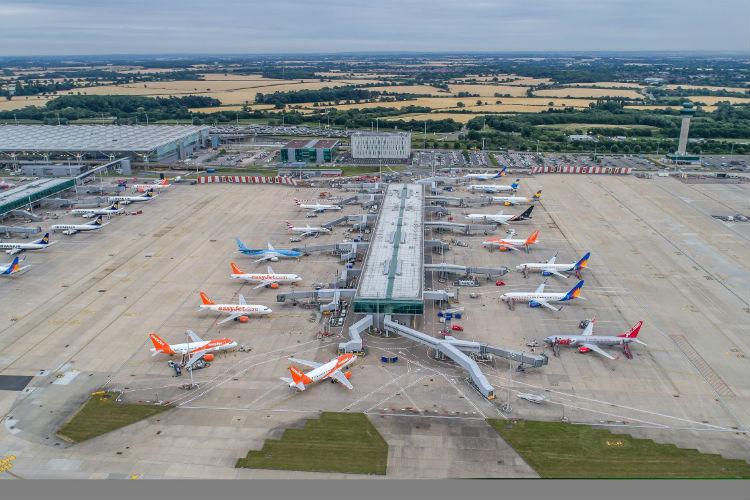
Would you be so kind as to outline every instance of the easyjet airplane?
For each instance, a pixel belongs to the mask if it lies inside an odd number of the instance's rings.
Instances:
[[[535,230],[527,239],[507,238],[498,238],[500,237],[491,238],[483,242],[482,245],[487,248],[496,248],[501,251],[514,250],[519,250],[519,247],[524,247],[528,253],[530,246],[536,244],[540,233],[540,230]],[[511,235],[511,236],[515,235],[514,230]]]
[[[267,267],[267,273],[244,273],[234,262],[230,262],[232,272],[229,276],[233,279],[241,279],[251,283],[259,283],[253,289],[268,287],[275,289],[282,283],[295,283],[303,280],[301,277],[295,274],[279,274],[275,273],[271,266]]]
[[[288,378],[282,377],[281,380],[288,383],[290,387],[302,391],[306,390],[307,386],[326,379],[330,378],[333,383],[338,382],[352,391],[353,387],[349,380],[351,377],[351,371],[341,371],[353,364],[357,356],[351,353],[345,353],[323,364],[315,362],[291,357],[290,361],[312,368],[310,372],[304,373],[292,364],[289,368],[292,378]]]
[[[230,315],[223,320],[217,323],[217,326],[233,320],[237,320],[243,323],[248,321],[249,316],[259,316],[271,314],[272,310],[268,307],[263,305],[249,305],[242,294],[238,294],[238,304],[215,304],[205,293],[201,291],[200,296],[203,304],[199,305],[199,310],[212,310]]]
[[[165,189],[171,187],[169,183],[168,179],[165,178],[160,181],[149,184],[133,184],[131,187],[133,191],[141,192],[145,192],[150,190],[154,190],[158,193],[161,189]]]
[[[228,338],[208,340],[204,340],[191,330],[187,330],[186,333],[191,342],[170,345],[155,333],[150,333],[149,336],[154,346],[150,351],[153,357],[160,353],[172,356],[174,355],[189,356],[184,368],[190,369],[195,362],[202,358],[206,361],[213,361],[213,352],[226,351],[236,348],[238,344],[233,340]]]

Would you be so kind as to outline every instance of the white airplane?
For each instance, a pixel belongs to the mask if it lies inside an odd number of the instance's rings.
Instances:
[[[228,338],[216,339],[206,341],[190,330],[187,330],[187,335],[191,342],[176,344],[169,344],[155,333],[150,333],[149,336],[154,346],[150,351],[153,357],[160,353],[172,356],[175,355],[188,356],[188,361],[184,364],[184,368],[190,369],[199,359],[203,359],[209,362],[214,360],[212,352],[226,351],[236,348],[238,344],[233,340]]]
[[[279,284],[286,283],[294,283],[302,281],[301,277],[295,274],[276,274],[270,266],[267,267],[267,273],[245,273],[233,262],[230,263],[232,271],[229,278],[236,279],[241,279],[251,283],[259,283],[253,289],[268,287],[275,289],[279,287]]]
[[[509,185],[495,184],[488,184],[470,185],[466,188],[471,192],[483,192],[488,194],[502,192],[513,192],[517,190],[519,186],[519,179],[516,179],[513,183]]]
[[[542,190],[538,190],[532,197],[512,196],[502,196],[492,197],[492,201],[508,206],[520,204],[526,204],[533,203],[539,200],[541,197]]]
[[[345,353],[323,364],[315,362],[291,357],[290,361],[312,368],[313,369],[305,374],[292,364],[289,368],[292,378],[288,378],[282,377],[281,380],[289,384],[290,388],[294,388],[300,391],[306,390],[307,386],[330,377],[333,382],[337,382],[342,384],[348,389],[352,390],[354,386],[348,381],[351,376],[351,371],[343,371],[356,361],[356,356],[351,353]]]
[[[123,212],[123,208],[120,208],[120,201],[115,201],[110,206],[102,208],[75,209],[71,210],[71,215],[80,215],[87,218],[94,217],[100,215],[113,215],[118,214]]]
[[[508,292],[499,297],[504,301],[528,302],[530,307],[544,307],[554,311],[561,310],[551,305],[550,302],[565,302],[580,298],[581,289],[585,283],[581,279],[576,285],[567,292],[563,293],[544,293],[546,281],[540,285],[534,292]]]
[[[530,246],[536,244],[541,230],[535,230],[528,238],[524,239],[512,238],[515,234],[515,231],[511,230],[511,238],[506,238],[494,237],[487,240],[481,244],[486,248],[497,248],[502,251],[509,250],[519,250],[519,247],[525,248],[528,253]]]
[[[539,395],[531,393],[517,393],[517,398],[525,400],[535,404],[541,404],[546,401],[546,397],[543,395]]]
[[[556,263],[556,256],[554,256],[546,262],[526,263],[520,264],[515,268],[519,271],[526,272],[530,271],[541,272],[543,276],[548,276],[553,275],[564,278],[568,278],[568,276],[561,273],[566,272],[573,272],[580,277],[580,271],[588,266],[587,265],[590,256],[590,252],[587,252],[580,260],[574,263],[562,264]]]
[[[484,181],[497,178],[504,176],[507,170],[507,167],[503,167],[503,169],[497,172],[493,173],[489,173],[467,174],[462,177],[466,179],[479,180]]]
[[[141,196],[111,196],[107,198],[110,203],[119,202],[127,204],[138,202],[147,202],[152,200],[155,196],[153,191],[147,191]]]
[[[131,190],[139,192],[146,192],[150,190],[154,190],[159,193],[161,189],[166,189],[172,186],[169,184],[168,179],[165,178],[160,181],[155,181],[154,183],[146,184],[135,184],[131,185]]]
[[[550,345],[564,345],[572,347],[578,347],[579,352],[584,353],[592,351],[613,360],[616,359],[599,347],[601,346],[610,347],[620,345],[625,347],[630,343],[646,344],[637,338],[640,329],[644,321],[642,320],[635,324],[628,332],[613,336],[593,336],[593,329],[595,320],[591,319],[587,325],[582,335],[553,335],[545,338],[544,342]]]
[[[316,201],[314,204],[308,203],[301,203],[298,199],[294,199],[295,204],[301,209],[310,210],[315,213],[321,213],[327,211],[337,211],[342,210],[342,207],[338,205],[326,204],[320,204]]]
[[[327,234],[331,232],[331,229],[323,227],[313,227],[308,224],[305,226],[293,226],[290,222],[286,221],[287,228],[289,233],[298,234],[304,237],[309,236],[314,236],[316,237],[321,234]]]
[[[31,265],[24,266],[20,266],[19,262],[19,258],[17,255],[10,264],[6,265],[0,264],[0,276],[5,277],[9,277],[9,276],[24,272],[27,269],[31,267]]]
[[[73,235],[79,232],[97,230],[109,224],[109,222],[105,223],[102,222],[102,217],[100,214],[95,220],[84,224],[59,224],[51,226],[50,230],[55,232],[60,230],[64,234],[69,235]]]
[[[497,214],[470,214],[466,216],[466,219],[472,222],[489,222],[497,224],[506,225],[510,222],[525,220],[532,218],[531,214],[534,207],[533,205],[520,214],[512,215],[506,215],[501,212]]]
[[[249,305],[242,294],[238,294],[238,304],[215,304],[205,293],[201,291],[200,296],[203,304],[199,305],[199,310],[209,310],[228,314],[229,316],[216,324],[219,325],[234,320],[244,323],[248,321],[249,316],[261,316],[270,314],[272,310],[266,306],[260,305]]]
[[[48,231],[43,237],[32,242],[23,243],[17,242],[4,242],[0,243],[0,250],[5,250],[7,254],[14,255],[27,250],[37,250],[46,248],[57,242],[50,242],[49,233]]]

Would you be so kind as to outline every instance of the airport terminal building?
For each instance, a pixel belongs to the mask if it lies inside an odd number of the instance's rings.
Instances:
[[[112,156],[119,157],[131,157],[132,161],[143,162],[170,163],[186,158],[195,150],[207,146],[210,128],[206,126],[134,125],[67,125],[63,126],[43,125],[0,125],[0,158],[67,158],[79,156],[83,159],[105,159]]]
[[[300,162],[307,163],[327,163],[333,161],[334,153],[338,145],[338,140],[332,139],[296,139],[288,142],[280,151],[281,157],[281,162],[286,163]]]

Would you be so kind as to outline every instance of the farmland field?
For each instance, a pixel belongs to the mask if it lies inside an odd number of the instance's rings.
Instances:
[[[463,92],[467,92],[471,94],[477,94],[482,97],[494,97],[495,94],[508,94],[515,97],[522,97],[526,95],[526,88],[522,86],[490,84],[452,84],[449,87],[453,93]]]
[[[466,123],[474,118],[484,116],[483,114],[469,113],[432,112],[434,113],[421,113],[400,115],[398,116],[386,118],[386,121],[391,120],[411,120],[422,121],[452,119],[459,123]]]
[[[672,84],[668,85],[663,86],[670,90],[682,89],[687,91],[694,90],[706,89],[712,91],[746,92],[750,92],[750,87],[730,87],[722,86],[700,85],[689,85],[685,84],[677,85]]]
[[[593,98],[606,97],[622,97],[636,99],[642,98],[644,96],[635,90],[629,89],[588,88],[582,87],[562,87],[564,88],[546,89],[534,91],[534,96],[557,97]]]
[[[621,82],[594,82],[592,83],[573,83],[568,85],[572,87],[584,87],[607,88],[618,88],[641,89],[646,87],[641,84],[637,83]]]

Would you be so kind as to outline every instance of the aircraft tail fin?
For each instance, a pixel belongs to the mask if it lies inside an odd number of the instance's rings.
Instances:
[[[524,219],[528,219],[533,217],[531,216],[534,206],[532,205],[519,215],[519,219],[523,220]]]
[[[100,214],[93,222],[93,225],[101,226],[103,223],[103,218]]]
[[[235,240],[239,250],[242,251],[251,250],[237,237],[236,236]]]
[[[230,262],[231,270],[232,270],[232,274],[244,274],[242,270],[238,267],[236,263],[232,262]]]
[[[19,265],[19,258],[20,257],[16,256],[11,263],[5,270],[2,274],[7,275],[13,274],[14,273],[18,271]]]
[[[301,206],[301,202],[297,199],[295,197],[294,202],[297,206]]]
[[[291,365],[293,366],[288,367],[292,377],[292,380],[297,387],[303,390],[305,385],[310,383],[313,381],[309,377],[296,367],[297,366]]]
[[[580,296],[581,290],[584,284],[584,280],[580,280],[571,290],[567,292],[565,296],[561,300],[565,301],[577,298]]]
[[[215,305],[215,303],[202,291],[199,292],[203,304],[206,305]]]
[[[519,187],[519,183],[520,179],[516,179],[510,186],[512,187],[510,188],[517,189]]]
[[[171,347],[171,346],[155,333],[150,333],[149,336],[154,346],[155,351],[154,354],[161,352],[165,354],[174,355],[175,351]]]
[[[542,190],[538,190],[533,196],[532,198],[535,200],[539,200],[541,198]]]
[[[40,239],[39,243],[41,244],[48,245],[50,240],[49,232],[48,232]]]
[[[587,252],[574,266],[575,270],[579,270],[587,267],[587,264],[590,257],[590,252]]]
[[[540,232],[540,230],[535,230],[527,239],[525,243],[526,245],[530,245],[535,244],[539,236]]]
[[[640,330],[643,323],[643,320],[641,320],[637,323],[627,332],[619,335],[619,337],[630,338],[637,338],[638,335]]]

